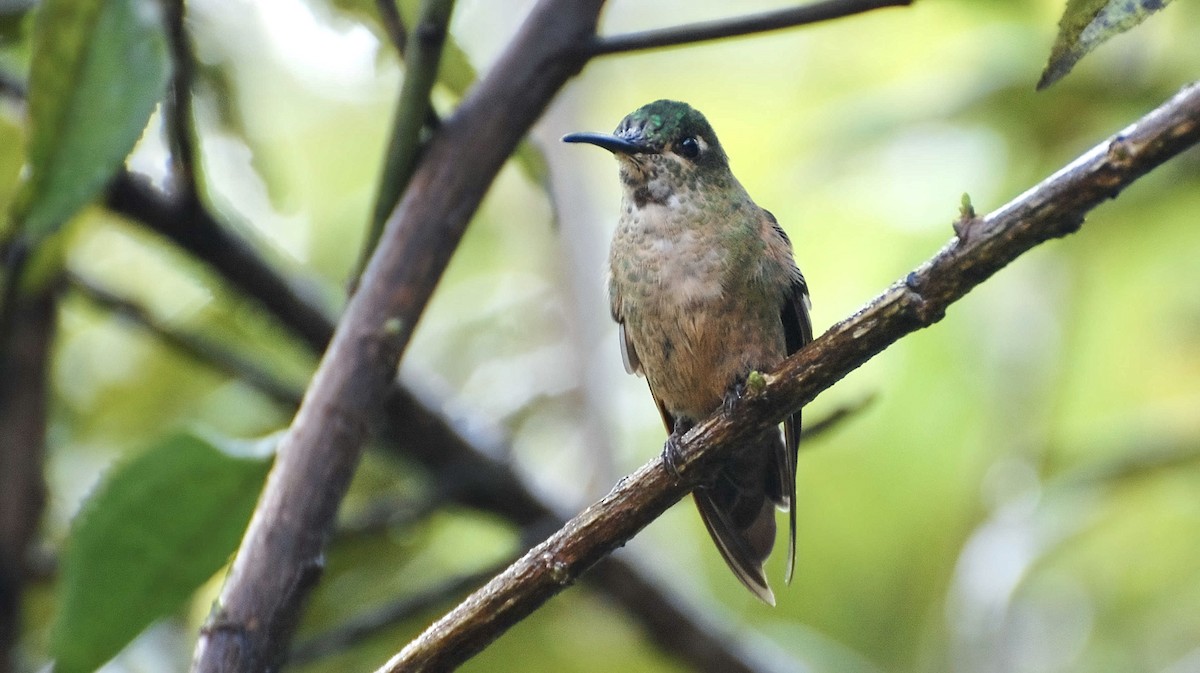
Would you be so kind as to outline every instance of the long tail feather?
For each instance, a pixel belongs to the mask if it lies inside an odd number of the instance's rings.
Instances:
[[[769,546],[764,554],[753,547],[755,541],[764,537],[773,539],[775,533],[774,508],[770,502],[764,499],[762,511],[750,526],[743,528],[733,524],[725,512],[715,503],[705,488],[694,493],[695,502],[707,529],[727,564],[742,583],[761,600],[771,606],[775,606],[775,599],[764,573],[763,564],[770,550]]]
[[[695,491],[694,498],[704,523],[725,561],[744,585],[759,598],[770,605],[774,605],[774,597],[764,574],[763,566],[773,547],[776,533],[775,514],[776,506],[783,506],[790,491],[782,479],[790,470],[786,463],[779,465],[785,449],[778,433],[773,431],[751,446],[747,446],[720,470],[714,482]]]

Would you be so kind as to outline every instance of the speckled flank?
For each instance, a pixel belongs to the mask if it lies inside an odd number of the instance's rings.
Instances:
[[[730,385],[753,368],[765,369],[775,364],[786,355],[779,310],[792,279],[789,253],[786,261],[766,255],[769,221],[736,181],[717,189],[703,189],[695,175],[689,180],[650,180],[647,185],[626,195],[625,212],[614,238],[610,257],[612,293],[619,298],[628,337],[657,396],[674,416],[698,421],[716,409]],[[662,184],[684,185],[684,189],[666,190]],[[654,195],[653,199],[639,199],[639,191]],[[656,163],[676,163],[665,156]]]

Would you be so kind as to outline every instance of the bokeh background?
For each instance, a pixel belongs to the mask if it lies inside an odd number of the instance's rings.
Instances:
[[[904,339],[824,394],[805,411],[815,421],[845,406],[859,408],[847,421],[803,446],[799,463],[799,559],[793,586],[782,589],[782,553],[768,566],[780,606],[761,606],[726,570],[690,504],[677,505],[620,552],[779,670],[858,672],[1200,672],[1200,156],[1192,150],[1096,210],[1078,234],[1040,246],[951,308],[943,323]],[[665,434],[642,380],[624,374],[603,288],[603,266],[620,196],[615,163],[605,152],[556,142],[567,131],[612,129],[628,111],[657,98],[684,99],[708,115],[749,193],[784,224],[812,290],[814,327],[821,333],[936,252],[950,237],[963,191],[981,213],[993,210],[1158,104],[1200,73],[1200,7],[1181,1],[1102,47],[1050,90],[1034,93],[1064,4],[1056,0],[921,0],[914,5],[802,29],[595,60],[563,90],[532,135],[549,164],[547,185],[511,164],[495,183],[433,299],[402,365],[402,377],[438,391],[450,412],[489,432],[503,432],[520,473],[566,514],[578,510],[659,451]],[[205,201],[282,268],[311,282],[332,311],[340,307],[369,215],[402,68],[367,3],[314,0],[191,0],[188,23],[202,70],[196,105]],[[65,294],[54,352],[46,550],[63,543],[71,517],[108,467],[179,427],[198,427],[232,437],[258,438],[287,427],[288,410],[76,293]],[[301,386],[315,364],[298,342],[199,264],[143,230],[98,207],[77,218],[67,243],[70,269],[146,307],[165,325],[217,339]],[[301,640],[378,605],[514,557],[527,543],[520,532],[485,513],[443,507],[375,534],[340,538],[301,629]],[[465,666],[466,671],[684,671],[601,596],[579,587],[565,592]],[[105,670],[184,671],[200,624],[220,586],[219,574],[173,617],[152,627]],[[459,0],[452,34],[478,70],[485,73],[531,6],[519,0]],[[759,11],[790,3],[610,0],[601,29],[610,34]],[[437,493],[419,470],[369,452],[344,510],[346,521],[389,501],[418,509]],[[432,611],[300,671],[373,670],[438,614]],[[24,657],[43,663],[58,587],[47,578],[28,596]],[[22,159],[20,110],[0,104],[0,205],[6,205]],[[162,135],[151,130],[129,162],[134,171],[164,173]],[[25,45],[8,45],[0,64],[20,69]],[[453,111],[454,93],[438,89],[438,110]]]

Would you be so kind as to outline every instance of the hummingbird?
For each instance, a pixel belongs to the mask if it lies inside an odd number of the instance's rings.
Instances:
[[[749,373],[768,370],[812,340],[809,293],[805,279],[794,260],[791,242],[773,215],[756,204],[731,171],[727,156],[707,118],[686,103],[663,99],[648,104],[625,116],[612,135],[588,132],[565,135],[563,142],[596,144],[617,157],[623,195],[608,262],[608,289],[612,318],[617,322],[621,356],[627,372],[644,376],[669,434],[662,455],[671,468],[680,438],[694,425],[741,396]],[[775,508],[790,512],[786,581],[791,582],[795,564],[796,508],[796,463],[801,420],[799,411],[784,420],[782,436],[777,427],[740,447],[718,468],[713,479],[692,491],[699,513],[720,554],[741,582],[764,603],[776,604],[762,568],[776,538]]]

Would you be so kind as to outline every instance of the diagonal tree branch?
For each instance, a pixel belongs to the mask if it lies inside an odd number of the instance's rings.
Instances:
[[[580,576],[587,569],[621,545],[701,482],[710,466],[739,441],[770,428],[903,336],[941,320],[948,306],[1028,250],[1045,241],[1075,232],[1089,211],[1150,170],[1200,141],[1200,84],[1193,84],[1152,112],[985,218],[961,222],[960,234],[931,259],[755,383],[752,376],[745,399],[697,426],[682,439],[677,464],[678,478],[657,458],[619,482],[605,498],[588,508],[433,625],[386,664],[378,673],[452,670]]]
[[[192,669],[199,672],[268,670],[278,667],[299,617],[300,609],[320,573],[323,547],[357,461],[369,426],[391,385],[395,368],[421,313],[476,207],[504,161],[556,92],[586,62],[575,46],[593,35],[602,1],[542,0],[486,77],[479,82],[432,139],[362,278],[289,431],[280,444],[278,456],[212,617],[200,636]],[[471,157],[471,170],[464,169],[463,157]]]
[[[750,15],[693,24],[606,37],[595,37],[587,47],[589,55],[594,56],[691,44],[698,42],[765,32],[831,20],[886,7],[911,5],[914,0],[820,0],[809,4]]]

